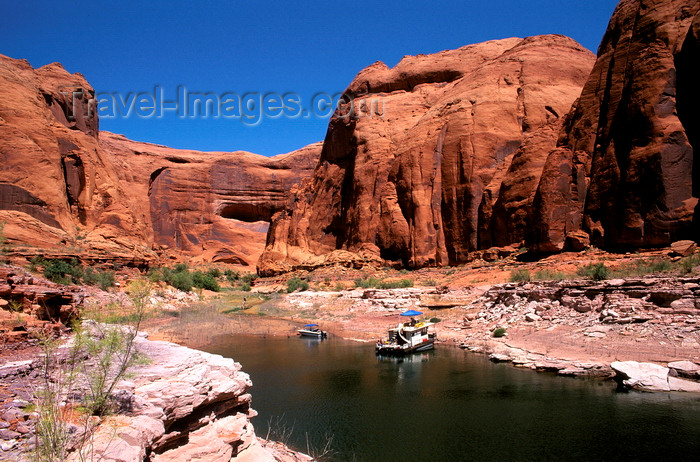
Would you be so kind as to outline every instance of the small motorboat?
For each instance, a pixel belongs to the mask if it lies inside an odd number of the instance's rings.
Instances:
[[[401,323],[396,327],[388,330],[388,339],[378,341],[376,345],[376,353],[379,355],[402,355],[415,352],[425,351],[434,348],[434,345],[436,337],[434,333],[428,331],[431,326],[435,323],[415,321],[414,317],[423,313],[411,310],[401,314],[404,316],[410,316],[411,320],[405,323]]]
[[[298,330],[298,334],[303,337],[322,338],[327,338],[327,333],[319,328],[318,324],[307,324],[302,328]]]

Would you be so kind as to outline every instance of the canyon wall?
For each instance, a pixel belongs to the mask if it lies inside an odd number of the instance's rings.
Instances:
[[[594,246],[613,251],[666,246],[677,240],[700,238],[698,224],[698,167],[692,160],[700,124],[695,103],[700,99],[695,77],[699,74],[700,1],[621,0],[614,13],[595,59],[569,38],[550,36],[494,41],[427,56],[405,57],[393,70],[378,62],[359,73],[346,91],[347,100],[331,121],[314,177],[301,184],[287,208],[272,223],[265,252],[257,265],[262,275],[337,262],[372,261],[409,267],[456,264],[469,261],[485,249],[520,245],[539,255]]]
[[[176,250],[195,257],[200,260],[254,266],[264,247],[265,238],[272,215],[285,206],[288,192],[303,176],[309,175],[319,156],[321,145],[317,143],[287,154],[275,156],[270,158],[242,151],[228,153],[179,150],[151,144],[136,142],[108,132],[100,132],[100,146],[112,159],[121,184],[126,185],[127,203],[136,204],[148,231],[147,240],[160,250]]]
[[[594,55],[569,38],[551,35],[523,39],[515,38],[493,41],[429,55],[407,56],[392,69],[379,62],[361,71],[346,90],[347,99],[331,120],[315,175],[296,188],[287,208],[273,219],[266,248],[259,263],[259,272],[266,274],[348,258],[383,260],[410,267],[451,264],[468,261],[473,250],[522,242],[528,228],[527,218],[547,155],[554,148],[564,117],[581,91],[594,63]]]
[[[698,121],[696,101],[699,97],[696,77],[699,71],[698,32],[700,1],[623,0],[618,5],[599,48],[597,61],[577,103],[568,116],[556,149],[548,155],[533,207],[531,246],[541,252],[555,252],[566,248],[567,238],[585,233],[596,246],[612,250],[666,245],[678,239],[697,239],[700,235],[691,229],[698,193],[693,187],[698,168],[693,162],[693,144],[697,146]]]
[[[198,257],[201,261],[218,261],[253,266],[262,251],[270,217],[285,204],[287,191],[316,165],[321,144],[311,145],[291,153],[270,158],[245,152],[207,152],[187,151],[131,141],[121,136],[99,131],[94,90],[81,74],[70,74],[56,63],[34,70],[25,60],[17,60],[0,55],[0,221],[4,225],[3,232],[15,250],[22,249],[27,254],[49,250],[77,256],[149,260],[161,253]]]

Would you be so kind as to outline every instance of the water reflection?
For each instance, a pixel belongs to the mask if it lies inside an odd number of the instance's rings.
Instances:
[[[269,419],[280,416],[294,431],[289,444],[305,449],[307,433],[313,444],[322,445],[324,435],[331,431],[337,460],[385,461],[478,460],[686,460],[700,450],[700,397],[679,394],[617,393],[612,383],[558,377],[491,363],[487,359],[455,349],[443,348],[403,357],[377,357],[372,345],[330,339],[322,342],[315,339],[238,338],[210,347],[209,351],[234,357],[253,380],[253,406],[260,414],[253,422],[259,434],[266,434]]]

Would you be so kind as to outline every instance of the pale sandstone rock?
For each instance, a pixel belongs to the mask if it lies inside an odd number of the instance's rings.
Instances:
[[[634,361],[621,362],[617,361],[610,364],[616,373],[618,378],[624,386],[637,389],[651,391],[670,391],[670,388],[668,379],[669,369],[660,365],[649,363],[641,363]]]
[[[240,456],[244,460],[274,461],[278,459],[258,441],[249,418],[257,414],[250,407],[251,397],[248,390],[252,384],[248,375],[241,371],[241,366],[230,359],[190,349],[166,342],[149,341],[139,335],[136,340],[137,349],[151,359],[151,364],[133,368],[134,379],[120,383],[115,392],[131,404],[132,413],[107,418],[100,426],[89,447],[83,449],[90,457],[112,462],[134,462],[143,460],[147,451],[153,451],[152,461],[200,460],[225,462]],[[70,460],[81,460],[76,452]],[[165,451],[158,451],[162,447],[168,447]],[[306,460],[301,456],[298,460]]]
[[[649,363],[640,363],[633,361],[615,362],[610,365],[617,374],[617,378],[624,386],[636,389],[648,391],[672,391],[691,392],[695,393],[700,392],[700,382],[685,379],[669,375],[669,368],[655,364]]]

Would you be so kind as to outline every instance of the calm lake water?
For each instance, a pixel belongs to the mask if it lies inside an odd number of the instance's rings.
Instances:
[[[270,427],[270,437],[276,439],[281,431],[292,431],[287,444],[305,452],[307,435],[312,448],[321,448],[328,434],[333,436],[334,461],[373,461],[594,460],[697,460],[700,456],[700,398],[686,394],[619,393],[611,382],[566,378],[519,369],[505,364],[493,364],[484,357],[445,347],[403,359],[382,359],[375,356],[373,345],[336,339],[268,338],[238,336],[210,346],[207,351],[234,358],[252,378],[253,407],[260,413],[253,421],[257,434],[264,438]]]

